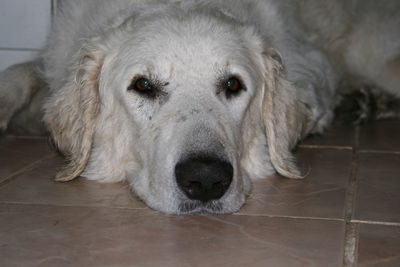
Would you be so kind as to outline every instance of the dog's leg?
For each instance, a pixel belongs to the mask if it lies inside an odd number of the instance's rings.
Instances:
[[[39,134],[44,132],[44,128],[41,122],[41,106],[47,92],[46,86],[40,74],[40,63],[36,61],[13,65],[1,73],[0,74],[0,131],[4,131],[8,128],[16,129],[19,133],[23,132]]]

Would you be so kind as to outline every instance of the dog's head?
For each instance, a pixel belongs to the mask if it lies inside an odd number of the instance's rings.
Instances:
[[[295,165],[290,151],[303,131],[307,113],[305,106],[298,100],[290,83],[284,79],[282,61],[272,43],[260,36],[254,28],[223,12],[196,10],[182,10],[138,16],[128,20],[108,33],[89,40],[77,55],[75,69],[69,83],[51,98],[46,107],[46,121],[58,145],[70,157],[70,165],[57,175],[59,180],[70,180],[81,174],[89,178],[106,181],[128,180],[138,196],[154,209],[173,214],[200,213],[228,213],[236,211],[242,206],[251,187],[250,178],[263,178],[275,170],[286,177],[297,178],[301,176]]]

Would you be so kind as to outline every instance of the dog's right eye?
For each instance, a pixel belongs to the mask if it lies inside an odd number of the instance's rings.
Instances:
[[[246,91],[246,88],[241,81],[241,79],[235,76],[233,76],[222,82],[222,84],[220,85],[225,92],[227,98],[230,98],[239,95],[241,91]]]
[[[138,78],[133,80],[131,84],[128,88],[128,91],[134,91],[140,94],[145,95],[150,97],[154,97],[156,94],[157,87],[148,79],[144,77],[140,77]]]

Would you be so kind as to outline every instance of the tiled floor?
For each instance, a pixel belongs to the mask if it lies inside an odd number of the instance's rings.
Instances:
[[[253,192],[247,203],[237,214],[221,216],[168,216],[149,209],[131,194],[126,184],[100,184],[79,179],[69,183],[56,183],[51,180],[63,160],[48,149],[45,138],[0,137],[0,266],[274,266],[400,266],[400,122],[377,122],[354,128],[335,125],[324,137],[313,137],[300,146],[297,153],[300,163],[310,173],[307,179],[300,181],[290,180],[274,176],[255,183]]]

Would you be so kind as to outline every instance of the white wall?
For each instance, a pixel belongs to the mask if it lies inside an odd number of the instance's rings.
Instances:
[[[0,71],[13,64],[33,59],[44,45],[51,22],[53,10],[55,9],[55,0],[0,0]]]

